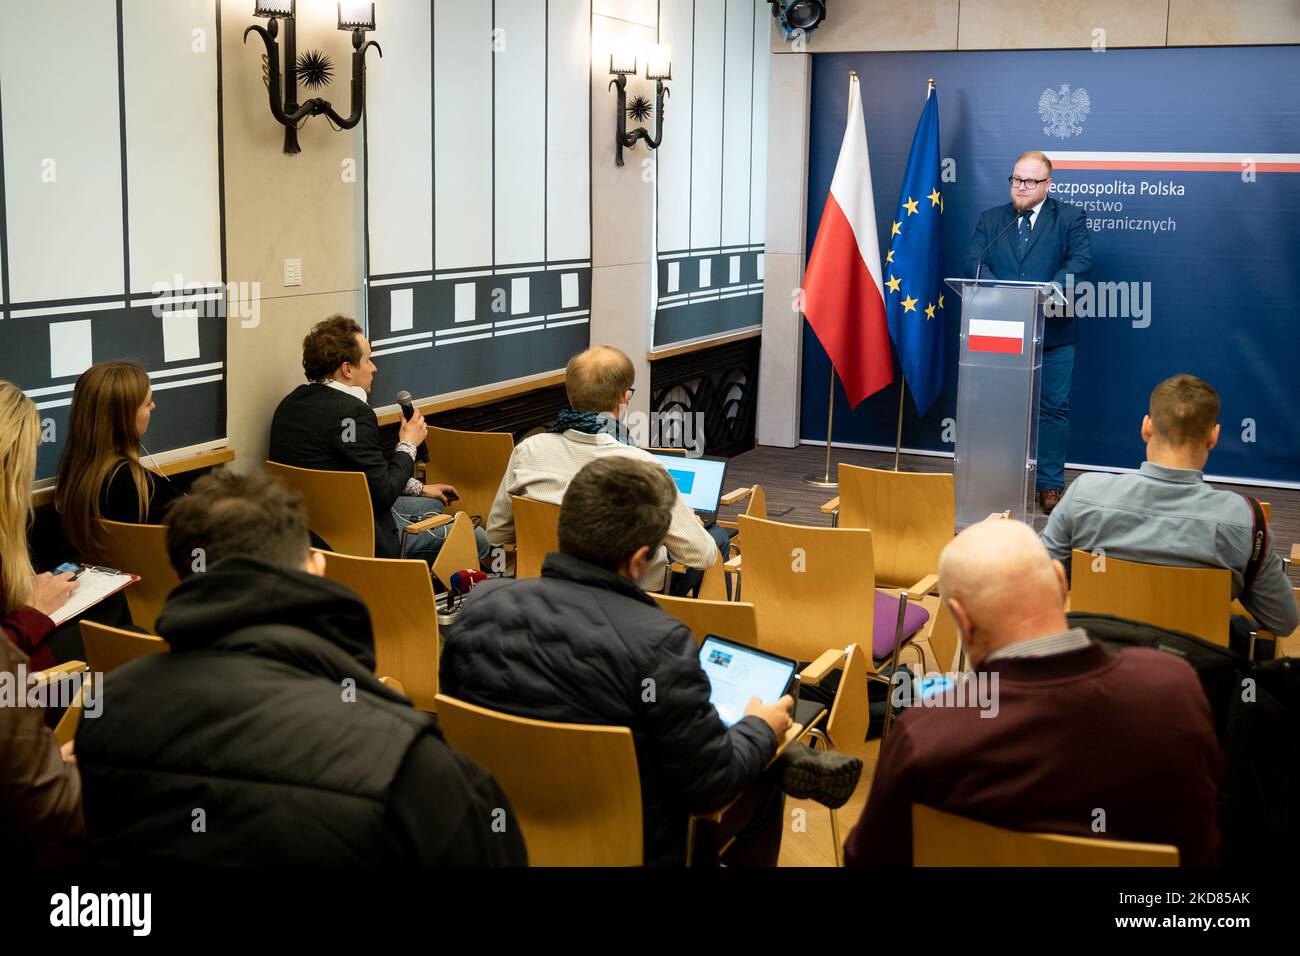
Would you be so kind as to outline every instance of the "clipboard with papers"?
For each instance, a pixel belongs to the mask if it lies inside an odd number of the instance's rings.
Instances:
[[[50,619],[59,626],[138,581],[140,577],[136,575],[93,565],[83,565],[83,570],[76,579],[77,587],[70,596],[67,602],[49,615]]]

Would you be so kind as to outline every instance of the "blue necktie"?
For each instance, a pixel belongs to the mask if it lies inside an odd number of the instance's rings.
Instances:
[[[1032,216],[1026,216],[1021,218],[1019,226],[1020,238],[1020,254],[1022,258],[1027,250],[1032,233]]]

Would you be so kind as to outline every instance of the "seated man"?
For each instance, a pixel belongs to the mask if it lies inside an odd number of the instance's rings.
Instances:
[[[559,552],[547,555],[540,579],[491,581],[474,590],[444,637],[440,673],[441,691],[464,701],[520,716],[556,722],[627,726],[634,734],[643,803],[645,863],[653,865],[682,864],[689,813],[715,810],[740,796],[718,833],[703,825],[697,860],[736,836],[723,858],[732,865],[775,865],[779,851],[784,803],[781,792],[839,806],[850,796],[861,772],[861,760],[834,753],[816,754],[800,743],[791,744],[769,772],[765,771],[791,721],[792,698],[766,703],[752,698],[743,718],[728,729],[710,701],[710,681],[698,662],[698,645],[688,627],[663,612],[637,584],[674,520],[677,487],[659,464],[611,454],[582,468],[567,486],[559,518]]]
[[[375,521],[376,557],[398,557],[401,553],[401,527],[442,512],[455,488],[447,484],[423,483],[412,475],[418,448],[423,444],[428,427],[419,411],[401,425],[395,454],[386,458],[380,446],[377,417],[367,402],[376,368],[370,357],[371,347],[355,320],[337,314],[317,324],[304,339],[302,362],[307,382],[282,399],[272,418],[269,459],[278,463],[309,469],[364,472],[368,484]],[[405,556],[433,561],[449,531],[450,525],[413,535],[406,545]],[[484,531],[475,529],[481,562],[491,553]]]
[[[168,555],[182,582],[170,595],[156,623],[171,652],[136,659],[102,680],[102,715],[80,723],[76,740],[92,859],[111,864],[168,863],[232,865],[526,864],[523,838],[505,795],[489,774],[445,744],[436,721],[378,680],[369,612],[353,592],[323,577],[326,557],[309,549],[305,517],[294,493],[265,476],[221,471],[202,477],[166,518]]]
[[[654,462],[652,456],[635,445],[619,426],[618,415],[632,398],[634,369],[626,353],[609,346],[596,346],[572,358],[566,366],[566,391],[571,407],[565,410],[549,433],[531,436],[514,449],[487,521],[487,539],[493,547],[515,542],[511,495],[560,504],[571,479],[590,461],[616,456]],[[719,560],[719,545],[674,487],[671,518],[662,547],[651,556],[642,586],[651,591],[662,591],[669,561],[678,561],[692,569],[705,570]],[[725,545],[725,529],[717,529]]]
[[[1065,622],[1065,576],[1026,524],[992,519],[967,528],[940,554],[940,588],[976,673],[941,699],[930,699],[901,711],[883,747],[863,816],[848,838],[844,858],[849,865],[910,865],[912,858],[911,806],[916,803],[1004,828],[1178,846],[1183,865],[1213,865],[1218,847],[1216,804],[1222,761],[1209,706],[1194,670],[1182,659],[1147,647],[1111,653]]]
[[[1252,505],[1241,494],[1212,488],[1201,475],[1219,436],[1220,397],[1209,384],[1191,375],[1180,374],[1159,383],[1151,393],[1148,413],[1143,420],[1140,433],[1147,446],[1146,458],[1137,474],[1084,473],[1073,481],[1047,523],[1041,538],[1049,553],[1069,570],[1072,548],[1090,552],[1101,548],[1108,557],[1153,564],[1227,569],[1232,572],[1232,593],[1263,627],[1277,635],[1288,635],[1297,625],[1297,601],[1277,555],[1271,548],[1266,523],[1259,524],[1266,537],[1258,560],[1251,563],[1255,525]],[[1244,652],[1248,647],[1249,626],[1241,629],[1235,621],[1233,647]]]

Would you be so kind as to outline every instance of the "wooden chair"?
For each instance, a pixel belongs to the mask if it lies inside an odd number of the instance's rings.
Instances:
[[[1229,610],[1231,603],[1231,572],[1226,569],[1189,568],[1147,564],[1122,560],[1108,555],[1104,559],[1104,569],[1093,570],[1093,564],[1103,558],[1075,548],[1072,554],[1070,610],[1115,615],[1189,633],[1224,647],[1229,645]]]
[[[745,597],[753,603],[757,612],[759,647],[802,661],[814,661],[829,647],[843,648],[852,643],[871,649],[874,629],[874,561],[871,532],[864,529],[824,528],[786,524],[742,515],[738,521],[745,544]]]
[[[821,705],[796,705],[795,721],[803,727],[803,734],[824,747],[863,758],[869,719],[867,689],[867,655],[855,644],[841,650],[827,650],[800,671],[800,684],[819,685],[835,669],[843,670],[830,712],[819,712]],[[657,594],[652,596],[663,610],[688,626],[699,643],[711,634],[742,644],[781,655],[783,649],[761,646],[754,605],[748,603],[691,599]],[[831,835],[837,862],[842,865],[842,849],[836,812],[831,810]]]
[[[395,680],[417,709],[433,712],[436,708],[440,643],[434,592],[427,565],[422,560],[369,558],[337,553],[325,553],[326,577],[347,587],[358,595],[370,611],[376,654],[376,673]],[[469,525],[469,516],[461,514],[456,519]]]
[[[140,580],[125,589],[125,594],[134,624],[152,633],[155,629],[156,620],[169,593],[180,581],[170,562],[166,546],[165,526],[133,524],[100,520],[102,546],[99,554],[103,564],[138,576]]]
[[[558,532],[559,505],[518,496],[511,496],[516,542],[516,562],[515,575],[517,579],[540,577],[542,564],[546,554],[559,549]]]
[[[1175,846],[1106,840],[1053,834],[1012,831],[951,814],[919,804],[912,804],[913,865],[917,867],[1178,867],[1179,851]]]
[[[696,599],[659,594],[650,595],[665,612],[676,618],[690,628],[697,641],[702,643],[708,635],[713,634],[741,644],[775,653],[780,653],[761,646],[759,639],[755,612],[752,604],[722,600]]]
[[[362,472],[316,470],[295,467],[267,460],[265,466],[268,474],[300,494],[307,517],[308,527],[326,543],[333,552],[364,557],[374,557],[374,515],[366,479]],[[407,537],[453,522],[453,515],[440,514],[409,525],[403,529],[402,545],[403,553]]]
[[[722,496],[720,500],[721,505],[728,506],[747,500],[745,515],[764,519],[769,518],[765,493],[761,485],[756,484],[748,488],[737,489]],[[732,596],[734,600],[740,600],[743,553],[739,534],[732,540],[723,571],[733,577]],[[722,527],[739,529],[738,520],[725,520],[719,519],[717,523]]]
[[[860,467],[841,463],[838,472],[841,494],[821,508],[824,513],[831,512],[833,524],[845,528],[868,528],[872,534],[877,586],[884,588],[912,588],[915,582],[937,573],[939,554],[955,535],[954,476],[946,473],[910,473]]]
[[[466,512],[462,511],[452,515],[452,525],[432,564],[432,571],[445,588],[450,588],[451,578],[456,572],[464,570],[478,570],[480,566],[477,541],[471,516]]]
[[[170,651],[169,643],[160,637],[142,634],[94,622],[82,620],[79,625],[89,670],[96,673],[108,673],[137,658]]]
[[[428,479],[452,484],[460,497],[448,505],[447,514],[464,513],[479,520],[485,526],[494,500],[514,448],[514,438],[509,432],[482,432],[462,431],[429,426],[425,442],[429,454]]]
[[[947,673],[954,670],[964,669],[958,661],[958,652],[960,644],[960,636],[950,610],[945,602],[940,601],[932,618],[928,639],[940,673]]]
[[[74,739],[84,708],[85,697],[93,693],[92,675],[86,668],[86,664],[79,662],[74,663],[80,663],[82,676],[80,685],[74,697],[55,727],[53,733],[57,744],[62,747]]]
[[[631,730],[627,727],[563,724],[517,717],[476,706],[441,694],[437,696],[438,719],[449,742],[492,774],[508,796],[526,842],[530,866],[640,866],[643,861],[642,804],[636,757]]]

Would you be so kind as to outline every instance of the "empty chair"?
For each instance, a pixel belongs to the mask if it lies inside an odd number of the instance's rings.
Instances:
[[[877,586],[885,588],[909,588],[926,577],[937,573],[939,554],[955,535],[954,475],[943,473],[908,473],[860,467],[841,463],[839,467],[840,496],[822,507],[823,512],[831,510],[838,527],[871,529]]]
[[[913,862],[916,867],[1178,867],[1179,853],[1175,846],[1095,839],[1083,837],[1013,831],[947,813],[919,804],[912,804]]]
[[[643,860],[642,805],[636,755],[631,730],[625,727],[565,724],[511,716],[441,695],[437,699],[439,721],[450,743],[492,774],[508,796],[523,833],[531,866],[640,866]]]
[[[93,672],[106,674],[136,658],[168,652],[170,648],[168,642],[159,637],[142,634],[94,622],[82,620],[79,625],[85,651],[87,667]]]
[[[518,496],[511,496],[516,538],[516,562],[515,575],[518,580],[540,576],[542,564],[546,554],[559,549],[558,532],[559,505]]]
[[[100,553],[105,564],[137,576],[141,579],[128,587],[125,592],[133,623],[149,632],[154,632],[156,620],[169,593],[180,581],[170,562],[166,547],[166,526],[133,524],[100,520],[101,544]]]
[[[438,480],[456,487],[459,498],[447,504],[446,513],[453,514],[463,512],[485,524],[514,447],[514,438],[509,432],[483,432],[463,431],[429,426],[425,443]]]
[[[895,620],[879,627],[875,621],[876,603],[872,533],[865,529],[823,528],[785,524],[741,515],[739,522],[745,549],[745,597],[756,606],[760,646],[805,661],[815,660],[828,648],[842,648],[854,643],[869,649],[873,660],[881,661],[893,652],[895,633]]]
[[[376,654],[376,674],[396,680],[417,709],[431,712],[436,709],[437,682],[439,661],[439,635],[434,592],[427,565],[422,560],[370,558],[335,553],[326,555],[326,577],[343,585],[358,595],[370,611]],[[468,525],[468,516],[461,518]]]
[[[1195,635],[1220,646],[1228,646],[1232,580],[1230,570],[1214,568],[1187,568],[1139,563],[1093,554],[1075,549],[1072,553],[1070,610],[1115,615]]]

